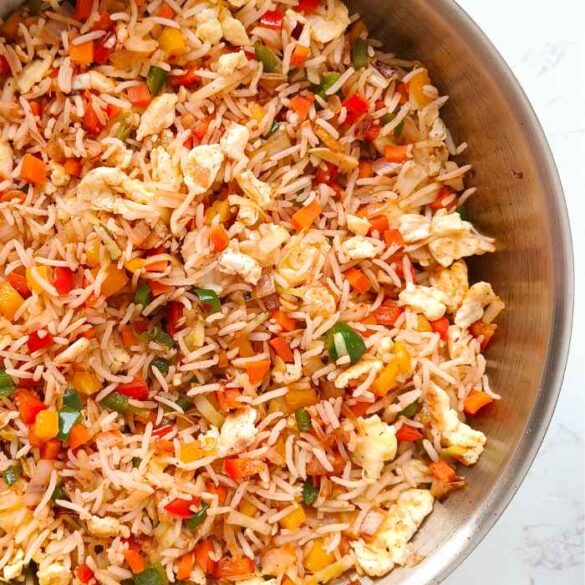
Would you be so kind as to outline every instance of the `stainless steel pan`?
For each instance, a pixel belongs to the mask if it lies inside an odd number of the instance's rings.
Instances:
[[[373,36],[399,55],[418,58],[428,65],[435,83],[452,98],[443,112],[456,141],[468,141],[470,148],[463,158],[475,167],[473,182],[480,189],[468,205],[475,224],[498,241],[498,253],[482,257],[472,265],[472,277],[489,280],[508,306],[500,322],[496,341],[487,354],[493,388],[504,396],[504,400],[477,424],[489,437],[489,445],[478,466],[465,472],[470,486],[438,506],[415,539],[415,548],[427,558],[415,568],[399,570],[382,580],[384,585],[440,583],[476,546],[504,510],[523,479],[543,439],[559,393],[569,345],[573,296],[572,256],[569,226],[560,181],[548,146],[537,119],[519,85],[493,46],[467,15],[451,0],[359,0],[349,3],[365,17]],[[19,4],[17,0],[0,0],[0,13]]]

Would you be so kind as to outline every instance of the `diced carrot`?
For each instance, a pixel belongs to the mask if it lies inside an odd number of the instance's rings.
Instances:
[[[444,461],[443,460],[439,460],[430,464],[429,468],[433,476],[437,479],[444,482],[448,483],[452,482],[456,480],[456,475],[455,470]]]
[[[476,415],[479,410],[487,406],[493,402],[493,400],[487,393],[475,390],[472,390],[464,400],[464,409],[465,413],[472,416]]]
[[[301,231],[310,227],[317,218],[321,212],[321,207],[316,199],[315,199],[308,205],[304,206],[293,215],[291,219],[293,225],[297,231]]]
[[[227,491],[225,487],[221,484],[216,485],[212,482],[208,482],[206,486],[206,491],[212,494],[217,495],[219,504],[222,505],[225,503],[227,496]]]
[[[368,292],[371,288],[371,283],[364,273],[358,269],[353,266],[344,273],[346,277],[353,289],[357,292],[361,294]]]
[[[173,9],[165,2],[163,2],[160,7],[156,14],[156,16],[163,18],[170,19],[174,19],[172,18],[176,15]]]
[[[384,156],[389,162],[398,163],[402,163],[407,159],[408,155],[408,145],[401,146],[391,145],[387,145],[384,150]]]
[[[200,567],[204,574],[208,574],[213,571],[214,565],[214,561],[212,561],[210,557],[210,553],[214,551],[214,546],[210,538],[205,540],[201,541],[195,546],[194,550],[195,558],[199,567]]]
[[[377,324],[388,326],[390,327],[394,325],[399,316],[402,314],[403,310],[402,308],[395,304],[386,304],[380,306],[374,311],[373,315],[376,320]]]
[[[296,68],[302,68],[306,60],[309,55],[310,51],[309,47],[307,47],[300,45],[296,45],[293,51],[291,58],[291,67]]]
[[[5,192],[0,193],[0,202],[9,202],[13,201],[21,203],[25,200],[27,195],[24,191],[16,189],[11,189]]]
[[[222,225],[218,225],[211,228],[210,233],[210,240],[213,247],[216,251],[220,252],[226,249],[229,243],[229,238],[227,233],[225,229]]]
[[[384,240],[387,245],[395,244],[400,246],[404,246],[404,241],[402,235],[398,229],[393,229],[391,230],[385,230],[383,234]]]
[[[34,116],[40,116],[42,110],[40,102],[37,100],[38,101],[31,100],[29,103],[31,111]]]
[[[372,404],[371,402],[366,402],[360,401],[349,407],[352,413],[355,417],[359,417],[364,416],[367,410]]]
[[[99,119],[90,101],[88,101],[86,105],[85,110],[82,121],[83,126],[86,131],[94,137],[96,137],[100,134],[104,127],[104,123]]]
[[[16,391],[15,398],[19,413],[22,420],[25,424],[30,425],[34,423],[39,412],[48,408],[48,406],[41,401],[35,393],[29,390],[20,388]]]
[[[491,341],[498,326],[494,323],[487,323],[481,320],[478,320],[470,325],[469,332],[476,338],[481,337],[480,349],[483,351],[487,348]]]
[[[307,118],[312,104],[314,100],[314,95],[310,93],[310,97],[306,96],[296,95],[290,99],[290,104],[291,108],[299,117],[303,121]]]
[[[170,453],[174,453],[174,445],[173,441],[164,439],[159,439],[154,442],[154,446],[157,451]]]
[[[93,61],[94,53],[94,44],[93,40],[77,45],[70,44],[69,55],[72,62],[77,63],[82,66],[86,66],[90,65]]]
[[[254,562],[248,558],[222,558],[218,563],[215,574],[218,579],[234,579],[239,580],[254,573],[255,569]]]
[[[294,355],[288,343],[285,338],[279,337],[275,337],[269,341],[270,346],[271,346],[279,357],[285,362],[292,362],[294,359]]]
[[[261,382],[265,375],[270,369],[270,363],[271,363],[269,359],[262,359],[254,361],[248,362],[243,365],[248,375],[249,380],[251,384],[257,384]]]
[[[44,162],[39,158],[28,153],[23,156],[22,167],[20,173],[20,178],[27,182],[37,185],[44,185],[47,179],[47,168]]]
[[[413,427],[406,425],[402,425],[396,433],[396,438],[400,441],[410,442],[414,442],[422,439],[423,437],[422,433],[417,429]]]
[[[15,272],[11,272],[7,277],[7,279],[10,284],[23,298],[27,298],[31,295],[31,291],[27,280],[25,276]]]
[[[94,574],[90,567],[84,564],[83,564],[76,567],[74,571],[75,575],[81,583],[85,584],[89,583],[92,578],[93,578]]]
[[[122,112],[122,108],[119,107],[113,104],[108,103],[106,106],[106,115],[108,119],[108,120],[112,120],[118,116]]]
[[[275,320],[277,324],[281,327],[283,331],[287,331],[287,332],[295,330],[297,326],[296,321],[287,316],[282,310],[278,309],[272,313],[272,316]]]
[[[370,223],[372,227],[370,231],[377,231],[382,235],[388,228],[388,218],[384,215],[379,215],[369,218]]]
[[[80,177],[82,169],[82,164],[80,160],[72,158],[69,158],[64,161],[63,165],[64,169],[68,174],[76,177]]]
[[[76,424],[72,427],[69,439],[69,447],[73,450],[89,442],[91,438],[91,434],[88,428],[81,424]]]
[[[166,284],[161,283],[155,280],[149,280],[148,283],[151,290],[153,296],[157,296],[171,290],[171,286]]]
[[[168,269],[168,264],[167,260],[161,260],[159,261],[147,263],[144,265],[144,269],[148,272],[164,272]]]
[[[152,100],[152,96],[148,87],[145,82],[138,85],[134,86],[128,88],[127,92],[128,98],[132,105],[140,108],[144,108],[148,106]]]
[[[195,561],[195,556],[193,552],[190,552],[185,554],[179,559],[178,563],[178,567],[176,575],[178,580],[187,580],[189,577],[193,569]]]
[[[136,551],[131,549],[126,549],[123,554],[133,574],[137,574],[144,571],[146,567],[146,563],[144,559],[140,553]]]
[[[228,388],[216,392],[216,396],[219,408],[221,411],[226,412],[232,409],[242,407],[243,403],[238,400],[241,394],[240,390],[236,388]]]
[[[373,166],[370,161],[364,160],[359,161],[358,174],[358,178],[362,179],[363,178],[370,178],[374,176]]]
[[[41,446],[40,453],[41,459],[53,460],[57,459],[59,453],[61,448],[61,443],[58,438],[54,438],[49,440]]]

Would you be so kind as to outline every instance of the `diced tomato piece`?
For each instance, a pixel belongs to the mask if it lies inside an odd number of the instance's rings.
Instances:
[[[182,317],[183,313],[183,304],[179,302],[173,301],[167,305],[167,333],[173,337],[179,329],[179,322]]]
[[[195,512],[190,508],[193,506],[198,506],[200,499],[196,497],[194,497],[188,500],[182,499],[174,499],[168,504],[164,507],[165,511],[174,516],[185,519],[191,518]]]
[[[261,26],[273,30],[281,30],[283,25],[284,13],[280,10],[276,9],[274,10],[269,10],[264,13],[261,18],[260,21]]]
[[[394,325],[397,320],[404,310],[396,304],[385,304],[387,305],[382,305],[375,310],[373,314],[376,320],[377,324],[388,326],[390,327]]]
[[[42,330],[30,332],[27,342],[27,345],[31,353],[45,348],[49,346],[53,343],[53,336],[46,331]]]
[[[120,384],[116,388],[116,392],[135,399],[140,400],[144,400],[148,399],[148,386],[146,382],[143,378],[139,376],[135,376],[134,380],[128,383]]]
[[[53,285],[57,291],[61,294],[68,294],[72,290],[73,286],[73,272],[69,268],[65,267],[55,267],[53,270]]]
[[[449,320],[445,317],[429,322],[433,331],[439,334],[442,340],[445,340],[447,337],[448,329],[450,325]]]

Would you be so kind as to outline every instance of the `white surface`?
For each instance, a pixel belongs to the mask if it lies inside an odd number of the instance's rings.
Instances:
[[[445,581],[445,585],[550,585],[581,585],[585,583],[585,572],[583,562],[584,481],[585,345],[585,170],[585,2],[581,0],[559,0],[552,2],[521,0],[459,0],[460,5],[471,15],[499,50],[523,86],[542,124],[554,154],[563,184],[572,226],[576,276],[575,316],[570,356],[560,400],[544,443],[525,481],[512,502],[491,532],[463,564]]]

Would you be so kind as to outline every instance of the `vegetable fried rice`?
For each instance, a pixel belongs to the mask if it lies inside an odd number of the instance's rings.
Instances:
[[[483,352],[492,338],[503,304],[487,282],[469,283],[465,258],[494,251],[494,243],[465,220],[465,202],[476,190],[463,185],[469,166],[457,162],[466,145],[455,145],[439,113],[445,103],[422,64],[398,59],[369,36],[365,23],[338,0],[33,0],[0,23],[0,579],[10,583],[135,585],[234,582],[250,585],[318,585],[348,574],[378,576],[421,559],[409,542],[439,499],[465,486],[464,468],[477,463],[487,439],[465,421],[500,397],[490,389]]]

